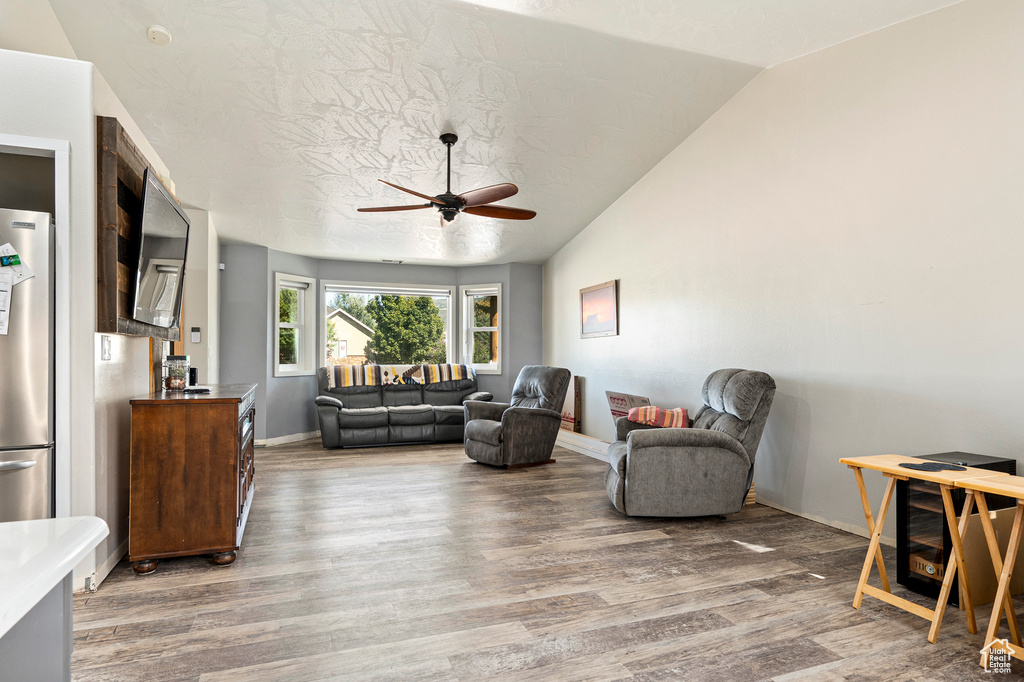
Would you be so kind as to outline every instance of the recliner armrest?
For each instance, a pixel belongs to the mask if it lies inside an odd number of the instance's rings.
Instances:
[[[618,418],[615,423],[616,429],[616,440],[621,441],[626,441],[628,433],[634,430],[643,429],[655,429],[660,427],[629,421],[627,417],[623,416]]]
[[[317,396],[314,403],[318,406],[331,406],[335,407],[339,410],[343,408],[343,402],[337,399],[327,396]]]
[[[500,421],[504,412],[511,408],[508,403],[489,402],[472,400],[464,402],[464,406],[466,413],[466,422],[475,419],[486,419],[496,421]]]
[[[644,448],[663,447],[696,448],[716,448],[729,451],[749,461],[749,457],[740,442],[723,432],[707,429],[679,428],[655,428],[648,430],[639,430],[631,431],[627,436],[627,444],[631,455]]]
[[[470,401],[493,401],[493,394],[489,392],[482,391],[478,391],[470,394],[463,399],[463,403]]]
[[[510,407],[504,411],[500,419],[504,423],[508,420],[519,419],[523,418],[530,419],[557,419],[560,423],[561,415],[558,411],[542,408],[518,407]]]

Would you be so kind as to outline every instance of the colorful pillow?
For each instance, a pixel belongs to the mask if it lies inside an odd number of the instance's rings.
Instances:
[[[475,377],[475,370],[471,367],[467,365],[437,364],[431,365],[424,364],[422,368],[424,383],[436,383],[446,381],[466,379],[470,379]]]
[[[653,406],[631,407],[627,417],[629,421],[653,426],[669,428],[686,428],[688,424],[687,413],[685,408],[666,409]]]
[[[364,385],[364,377],[363,366],[357,365],[335,365],[328,368],[328,388],[332,389],[342,387]]]

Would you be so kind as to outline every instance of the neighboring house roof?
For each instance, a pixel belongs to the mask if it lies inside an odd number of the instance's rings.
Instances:
[[[327,314],[327,319],[336,318],[340,318],[368,336],[373,336],[374,330],[344,310],[336,307]]]

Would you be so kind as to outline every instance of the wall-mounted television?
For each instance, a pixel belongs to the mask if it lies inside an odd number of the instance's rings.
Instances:
[[[143,190],[136,248],[138,255],[134,277],[135,282],[133,316],[138,321],[165,328],[179,328],[181,304],[190,223],[187,215],[153,171],[147,167],[143,177]]]

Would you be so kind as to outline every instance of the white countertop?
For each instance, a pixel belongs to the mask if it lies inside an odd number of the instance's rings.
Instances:
[[[5,634],[70,572],[91,551],[109,534],[106,522],[96,517],[68,517],[66,518],[0,523],[0,614],[0,638]]]

